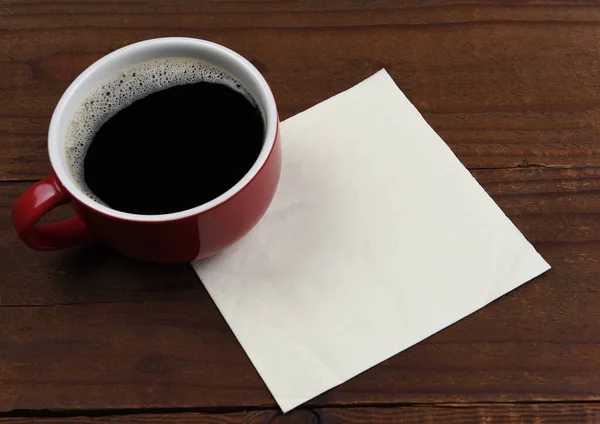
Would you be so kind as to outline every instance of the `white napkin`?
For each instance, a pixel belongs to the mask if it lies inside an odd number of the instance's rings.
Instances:
[[[384,69],[358,85],[285,121],[282,125],[283,169],[276,197],[260,224],[239,242],[218,256],[193,263],[196,272],[283,411],[289,410],[419,342],[549,269],[548,265],[464,167],[394,83]]]

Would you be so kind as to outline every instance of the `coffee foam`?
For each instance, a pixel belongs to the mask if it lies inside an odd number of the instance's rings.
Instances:
[[[65,142],[65,153],[69,169],[77,184],[88,197],[100,203],[105,204],[93,194],[84,181],[83,164],[86,152],[95,134],[101,126],[119,111],[136,101],[151,94],[174,86],[202,82],[209,82],[222,84],[228,86],[246,96],[252,103],[257,104],[250,94],[240,82],[224,70],[208,63],[195,59],[174,57],[159,59],[141,63],[125,70],[109,78],[89,93],[82,102],[75,110],[66,131]]]

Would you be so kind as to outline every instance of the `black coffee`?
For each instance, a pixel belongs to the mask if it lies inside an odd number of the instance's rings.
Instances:
[[[122,106],[95,131],[87,143],[78,143],[78,147],[87,149],[82,159],[81,154],[70,154],[76,174],[83,177],[83,184],[90,195],[116,210],[132,213],[150,215],[183,211],[203,204],[219,196],[235,185],[250,169],[255,162],[262,148],[265,128],[261,112],[247,92],[234,80],[224,72],[208,67],[210,74],[201,75],[202,65],[199,70],[193,69],[190,61],[165,69],[163,60],[162,67],[155,64],[153,78],[142,69],[133,70],[120,82],[125,88],[119,88],[118,83],[105,85],[105,93],[96,93],[95,98],[98,103],[98,94],[102,94],[107,110],[127,101],[127,95],[132,95],[132,88],[127,86],[131,79],[141,79],[138,86],[150,85],[148,78],[161,80],[158,91],[146,89],[141,94],[133,88],[134,97],[141,97],[126,106]],[[191,82],[189,76],[176,79],[177,71],[184,76],[195,71],[200,81]],[[89,108],[94,109],[93,102]]]

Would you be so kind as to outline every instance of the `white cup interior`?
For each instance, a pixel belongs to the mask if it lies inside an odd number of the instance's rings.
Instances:
[[[274,97],[263,76],[250,62],[230,49],[208,41],[190,38],[160,38],[143,41],[121,48],[98,60],[77,77],[62,96],[53,114],[49,130],[48,147],[51,164],[60,181],[71,194],[82,203],[104,214],[127,220],[157,222],[184,218],[212,208],[227,200],[244,187],[255,176],[267,159],[275,143],[278,117]],[[239,80],[252,95],[257,102],[264,116],[266,128],[263,147],[254,165],[238,183],[220,196],[195,208],[179,212],[160,215],[147,215],[133,214],[117,211],[97,202],[86,195],[75,181],[69,170],[66,157],[65,144],[66,131],[74,112],[89,92],[119,72],[146,61],[169,57],[182,57],[202,60],[223,69]]]

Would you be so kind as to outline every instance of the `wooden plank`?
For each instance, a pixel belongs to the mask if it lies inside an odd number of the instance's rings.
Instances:
[[[251,59],[271,83],[284,118],[347,88],[384,66],[466,165],[475,170],[475,176],[554,267],[552,271],[418,345],[312,401],[311,405],[389,405],[408,402],[557,401],[600,400],[600,299],[598,289],[600,246],[600,166],[598,139],[599,50],[594,48],[600,35],[600,9],[584,2],[524,1],[509,7],[489,1],[344,1],[226,2],[148,1],[90,2],[14,1],[0,0],[0,149],[3,153],[0,181],[36,179],[50,172],[44,140],[52,109],[71,80],[97,58],[125,44],[151,37],[179,35],[206,38],[228,45]],[[0,187],[0,411],[55,409],[85,410],[153,408],[275,407],[272,398],[191,269],[186,266],[160,267],[125,259],[98,245],[54,253],[31,252],[18,241],[9,224],[10,206],[27,184],[6,183]],[[110,416],[110,422],[221,422],[318,422],[575,422],[599,422],[597,404],[527,405],[302,409],[282,418],[272,410],[228,414],[192,413]],[[103,421],[68,415],[43,420],[50,423]],[[14,417],[0,422],[33,422],[34,417]]]
[[[15,200],[31,183],[0,183],[0,264],[4,272],[0,277],[0,305],[45,305],[71,303],[134,301],[152,300],[157,292],[199,290],[200,286],[194,273],[187,265],[163,266],[145,264],[122,257],[103,247],[95,245],[59,252],[35,252],[25,247],[18,239],[10,223],[10,211]],[[535,169],[477,170],[474,175],[519,228],[542,252],[555,268],[550,274],[560,274],[560,279],[569,279],[564,286],[543,286],[543,291],[593,289],[575,276],[585,272],[596,273],[594,252],[600,248],[595,242],[600,239],[600,229],[596,213],[600,208],[600,169],[563,169],[539,168]],[[61,215],[66,216],[71,212],[66,208]],[[567,253],[572,259],[564,260]]]
[[[0,147],[6,158],[0,170],[0,180],[39,179],[50,171],[45,145],[47,128],[54,105],[73,78],[100,56],[126,44],[148,38],[164,36],[189,36],[209,39],[227,45],[249,58],[264,74],[274,91],[284,119],[354,84],[385,66],[400,86],[466,165],[473,169],[535,165],[566,166],[600,166],[598,87],[600,83],[600,50],[592,48],[600,37],[600,8],[560,1],[522,2],[510,7],[489,2],[409,1],[341,2],[191,2],[177,1],[160,4],[153,2],[45,2],[3,1],[0,5]]]
[[[357,423],[413,424],[426,423],[468,424],[490,423],[497,424],[578,423],[600,424],[600,406],[596,404],[574,403],[576,404],[538,404],[464,405],[443,405],[401,406],[383,408],[367,407],[298,409],[284,415],[274,410],[264,410],[244,412],[220,413],[130,414],[119,416],[104,415],[91,417],[68,417],[40,418],[26,417],[0,418],[0,424],[90,424],[94,423],[131,424],[143,423],[166,424],[211,424],[215,423],[238,424],[319,424]]]
[[[0,185],[0,329],[0,412],[18,409],[73,409],[261,406],[275,407],[271,396],[193,272],[188,266],[164,267],[139,263],[119,256],[97,245],[53,253],[32,252],[20,243],[9,225],[10,204],[29,183],[4,183]],[[474,175],[551,264],[554,269],[454,325],[312,401],[310,405],[389,404],[416,402],[569,401],[600,400],[600,296],[598,291],[600,247],[600,168],[566,169],[538,168],[526,169],[478,170]]]

